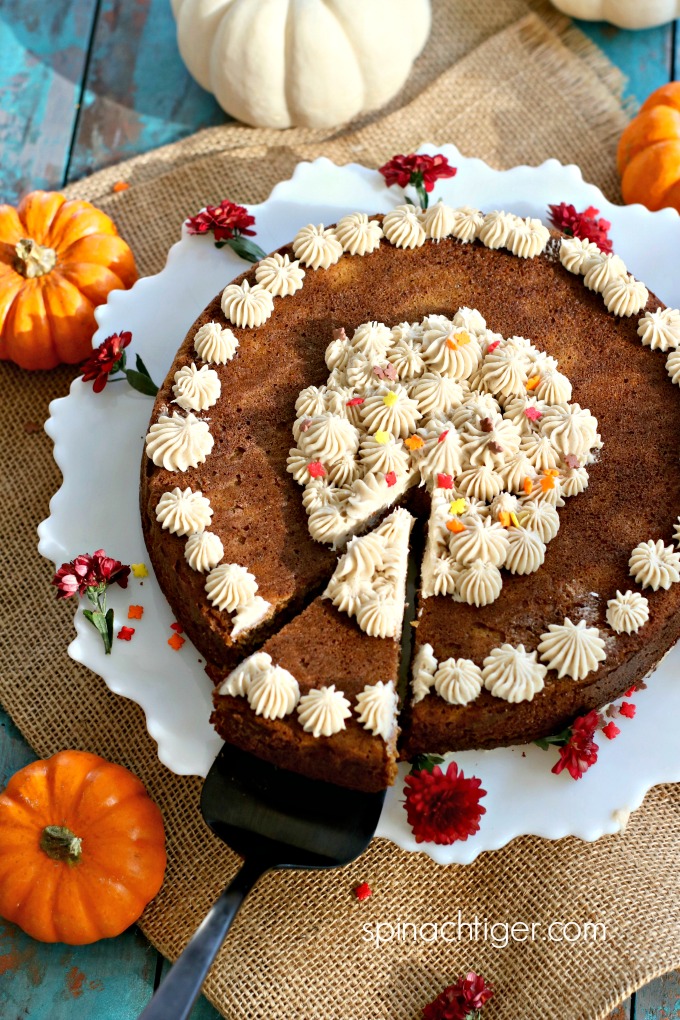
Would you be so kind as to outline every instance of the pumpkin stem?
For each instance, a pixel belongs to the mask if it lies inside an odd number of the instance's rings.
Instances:
[[[57,259],[57,253],[49,247],[40,245],[30,238],[25,238],[18,241],[15,247],[16,256],[14,266],[17,272],[28,279],[32,279],[49,273],[55,266]]]
[[[70,864],[75,864],[80,860],[82,852],[82,840],[66,827],[62,826],[46,826],[43,830],[40,840],[40,848],[54,861],[65,861]]]

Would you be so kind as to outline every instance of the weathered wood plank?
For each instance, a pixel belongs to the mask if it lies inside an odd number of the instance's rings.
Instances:
[[[173,18],[168,0],[103,0],[93,43],[86,87],[68,174],[69,180],[74,180],[92,171],[176,140],[207,126],[222,123],[225,115],[211,96],[196,84],[185,69],[178,52]]]
[[[0,12],[0,52],[3,56],[0,71],[0,149],[2,156],[0,200],[13,202],[26,191],[40,187],[53,188],[61,186],[68,160],[88,48],[96,12],[96,0],[53,0],[48,4],[35,0],[2,0]]]
[[[158,954],[136,929],[132,928],[118,937],[88,946],[72,947],[61,944],[44,944],[31,939],[18,928],[0,919],[0,1016],[7,1020],[28,1016],[36,1020],[91,1020],[94,1016],[111,1020],[134,1020],[149,999],[152,992]],[[11,775],[36,757],[8,716],[0,708],[0,791],[4,788]]]
[[[634,32],[621,30],[604,23],[576,21],[576,25],[604,51],[611,61],[621,69],[628,79],[625,95],[633,98],[640,104],[655,89],[670,80],[673,63],[673,28],[671,24]]]
[[[610,1014],[607,1020],[632,1020],[632,1000],[629,999]]]
[[[632,1020],[680,1020],[680,971],[675,971],[652,982],[634,995],[634,1012]]]

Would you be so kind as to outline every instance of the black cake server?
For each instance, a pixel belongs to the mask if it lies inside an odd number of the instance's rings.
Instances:
[[[242,903],[261,876],[271,869],[324,869],[344,866],[358,857],[367,847],[375,832],[386,792],[365,793],[308,778],[277,767],[225,743],[210,770],[202,789],[201,808],[204,819],[214,833],[244,859],[242,867],[211,909],[139,1018],[143,1020],[186,1020],[210,968]]]

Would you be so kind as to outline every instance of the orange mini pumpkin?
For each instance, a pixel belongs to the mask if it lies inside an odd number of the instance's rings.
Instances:
[[[622,192],[625,203],[641,203],[651,210],[672,206],[680,212],[680,80],[664,85],[651,94],[641,108],[639,113],[624,130],[618,146],[618,167],[622,180]]]
[[[161,886],[166,864],[164,828],[160,810],[149,797],[141,781],[123,767],[86,752],[64,751],[46,760],[34,762],[15,774],[0,798],[0,916],[15,923],[36,940],[78,945],[117,935],[136,920]]]
[[[51,369],[62,363],[75,364],[85,359],[91,351],[91,340],[96,328],[94,308],[105,301],[112,290],[129,288],[139,277],[130,247],[118,234],[111,219],[88,202],[71,200],[56,192],[35,191],[26,196],[16,208],[0,204],[0,359],[10,360],[25,369]]]

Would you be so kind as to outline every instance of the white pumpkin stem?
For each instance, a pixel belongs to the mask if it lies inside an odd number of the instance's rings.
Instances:
[[[28,279],[37,278],[50,272],[55,266],[57,259],[57,254],[53,249],[39,244],[30,238],[22,238],[15,246],[16,257],[14,267],[17,272]]]

